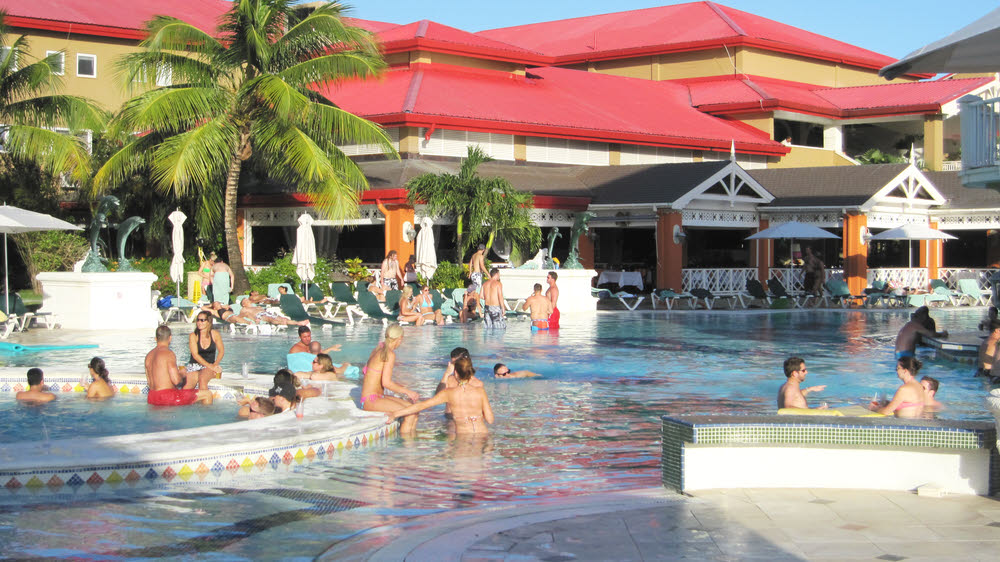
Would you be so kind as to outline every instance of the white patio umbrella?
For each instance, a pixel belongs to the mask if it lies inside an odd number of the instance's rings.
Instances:
[[[55,230],[82,230],[81,228],[46,214],[31,211],[6,205],[0,206],[0,230],[4,235],[4,261],[5,287],[4,302],[9,315],[10,311],[9,282],[7,259],[7,234]]]
[[[957,239],[957,237],[932,228],[925,224],[906,224],[904,226],[893,228],[872,236],[869,240],[904,240],[908,241],[908,267],[912,267],[912,253],[909,241],[918,240],[950,240]]]
[[[428,281],[433,276],[437,268],[437,262],[433,229],[433,221],[428,217],[424,217],[420,224],[421,228],[416,238],[416,262],[415,269],[423,275]]]
[[[802,223],[795,221],[789,222],[765,229],[746,238],[746,240],[771,239],[839,239],[839,236],[813,225]],[[792,248],[794,244],[790,243],[790,260],[789,265],[791,270],[794,270],[793,252]]]
[[[306,282],[306,294],[308,297],[308,282],[312,280],[315,276],[315,267],[317,260],[314,234],[312,230],[313,219],[308,213],[303,213],[298,219],[299,224],[296,234],[296,246],[293,255],[292,263],[296,266],[296,272],[301,279]]]
[[[182,226],[186,219],[186,215],[178,209],[169,215],[168,220],[173,224],[172,237],[173,255],[170,268],[170,278],[175,281],[177,287],[176,291],[178,299],[180,296],[180,284],[182,281],[184,273],[184,260],[183,256],[184,242],[184,234]]]
[[[993,72],[997,70],[997,52],[1000,45],[1000,7],[961,29],[939,40],[929,44],[909,54],[902,59],[881,69],[878,73],[889,80],[906,73],[973,72]]]

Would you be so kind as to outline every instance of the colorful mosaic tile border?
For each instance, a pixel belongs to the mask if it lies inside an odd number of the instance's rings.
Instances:
[[[196,481],[209,483],[227,480],[234,476],[260,474],[290,469],[294,466],[327,459],[345,451],[373,445],[382,442],[396,431],[396,425],[383,426],[339,439],[321,440],[299,445],[221,454],[214,456],[180,459],[163,463],[134,463],[115,465],[80,467],[62,470],[0,471],[0,484],[9,492],[29,491],[36,492],[44,490],[55,493],[86,486],[95,491],[100,488],[125,486],[132,487],[161,485],[167,483]]]
[[[229,400],[234,401],[242,398],[241,391],[245,394],[267,396],[268,388],[248,386],[241,389],[210,381],[208,387],[212,391],[216,400]],[[143,378],[128,378],[120,377],[112,379],[110,386],[114,392],[137,395],[145,395],[149,393],[148,382]],[[45,378],[45,385],[50,392],[57,393],[65,393],[86,392],[86,386],[82,385],[78,378],[53,376]],[[26,377],[0,376],[0,393],[14,394],[27,389]]]
[[[679,418],[664,416],[662,420],[661,462],[663,486],[676,490],[684,490],[684,448],[689,444],[705,445],[846,446],[864,448],[973,449],[987,449],[991,452],[990,471],[990,489],[992,494],[1000,485],[1000,458],[996,446],[997,433],[995,425],[987,422],[965,422],[929,420],[899,420],[895,418],[855,418],[848,422],[834,422],[837,418],[818,419],[810,417],[766,416],[694,416]]]

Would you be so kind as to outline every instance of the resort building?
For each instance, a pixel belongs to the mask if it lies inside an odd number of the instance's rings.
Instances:
[[[796,248],[744,239],[758,229],[789,220],[815,223],[843,236],[837,244],[823,244],[824,261],[857,291],[879,276],[915,285],[948,273],[947,268],[983,268],[1000,260],[994,233],[1000,225],[1000,195],[964,189],[957,178],[960,131],[958,99],[968,95],[997,96],[997,76],[929,80],[930,74],[905,74],[888,84],[877,72],[895,59],[713,2],[691,3],[470,33],[426,20],[402,25],[353,19],[353,23],[378,34],[390,69],[380,79],[339,84],[320,90],[343,108],[383,125],[402,157],[388,162],[371,146],[344,146],[343,151],[361,162],[373,188],[362,196],[360,215],[347,223],[326,221],[293,186],[247,184],[242,187],[240,215],[243,259],[247,265],[269,263],[280,247],[287,247],[301,212],[314,214],[319,251],[376,262],[389,250],[397,250],[404,261],[415,249],[404,228],[419,223],[425,209],[407,204],[406,181],[423,173],[455,172],[470,146],[481,146],[495,161],[479,168],[482,175],[499,175],[535,195],[534,219],[539,226],[568,229],[579,211],[594,212],[590,233],[579,241],[583,260],[589,267],[646,270],[649,285],[679,289],[703,286],[724,293],[742,289],[746,279],[780,275]],[[210,30],[228,3],[214,0],[161,3],[144,0],[103,2],[99,7],[83,0],[41,0],[28,4],[0,0],[14,32],[27,35],[37,57],[56,50],[65,52],[67,92],[94,98],[114,110],[126,96],[111,78],[115,58],[137,48],[142,21],[163,12]],[[959,235],[955,257],[941,251],[941,243],[920,243],[918,274],[895,245],[870,248],[865,235],[907,222],[923,222]],[[852,157],[873,149],[907,158],[911,164],[862,166]],[[434,217],[439,241],[452,228],[449,217]],[[159,83],[171,82],[166,68]]]

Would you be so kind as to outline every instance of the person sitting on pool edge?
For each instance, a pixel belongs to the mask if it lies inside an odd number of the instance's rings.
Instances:
[[[466,357],[461,357],[455,361],[455,372],[458,382],[457,387],[445,389],[429,399],[395,411],[388,414],[387,424],[394,422],[398,418],[415,414],[436,405],[447,404],[453,414],[456,434],[488,434],[487,423],[494,424],[494,416],[485,389],[481,386],[472,386],[470,382],[475,372],[470,359]]]
[[[180,389],[176,388],[182,380],[177,368],[176,356],[170,348],[172,336],[170,328],[166,324],[162,324],[155,329],[156,346],[145,357],[144,366],[149,390],[147,396],[147,403],[151,405],[166,406],[183,406],[199,402],[210,405],[214,399],[211,391],[202,388],[196,389]]]
[[[521,310],[530,310],[531,326],[531,331],[549,330],[549,318],[553,311],[551,300],[542,294],[542,284],[536,283],[533,287],[533,294],[527,298],[521,306]]]
[[[949,332],[943,331],[939,332],[935,331],[936,326],[929,314],[929,310],[927,306],[921,306],[914,311],[911,315],[911,320],[904,325],[899,332],[895,344],[895,354],[897,359],[904,357],[911,357],[915,356],[915,351],[919,335],[930,337],[947,337]]]
[[[801,384],[805,379],[808,372],[804,360],[794,356],[786,359],[783,366],[787,381],[780,387],[777,398],[777,409],[792,408],[810,409],[805,395],[824,390],[826,385],[814,386],[802,389]],[[817,409],[826,409],[825,404]]]
[[[109,373],[105,365],[104,360],[99,357],[93,357],[88,366],[89,371],[92,381],[87,387],[86,394],[86,398],[103,399],[112,397],[114,393],[109,384]]]
[[[511,369],[502,363],[496,363],[493,368],[493,373],[495,378],[525,378],[540,377],[541,375],[527,370],[511,371]]]
[[[27,402],[46,403],[56,399],[56,395],[46,390],[44,384],[44,376],[43,371],[39,368],[30,368],[27,372],[27,377],[28,389],[17,393],[15,397],[17,401]]]

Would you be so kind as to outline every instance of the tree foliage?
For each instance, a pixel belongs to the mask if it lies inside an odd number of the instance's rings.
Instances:
[[[862,164],[882,164],[903,163],[907,162],[907,158],[882,151],[876,148],[872,148],[859,155],[854,158]]]
[[[368,186],[362,170],[337,147],[347,143],[378,145],[386,155],[397,156],[390,139],[378,125],[344,111],[314,89],[346,79],[373,77],[385,67],[373,35],[342,20],[343,7],[337,3],[323,4],[302,18],[289,0],[235,0],[213,35],[178,19],[158,15],[147,23],[141,51],[124,56],[118,65],[124,83],[137,88],[138,93],[125,103],[112,128],[112,134],[133,136],[95,175],[95,188],[102,191],[122,182],[140,170],[149,170],[157,191],[182,197],[193,195],[198,198],[197,224],[204,233],[222,218],[236,293],[250,287],[240,257],[236,215],[237,189],[244,162],[252,156],[262,161],[271,178],[313,195],[317,207],[333,220],[356,216],[360,192]],[[156,78],[170,72],[172,86],[155,87]]]
[[[532,221],[529,214],[533,204],[532,194],[515,190],[508,180],[501,177],[483,178],[478,175],[478,165],[493,160],[478,146],[469,146],[467,158],[463,160],[458,174],[425,174],[410,180],[407,185],[410,203],[425,202],[430,214],[454,216],[456,221],[456,262],[461,263],[469,249],[479,243],[490,245],[497,236],[501,236],[515,247],[529,253],[537,250],[541,243],[541,231]]]

